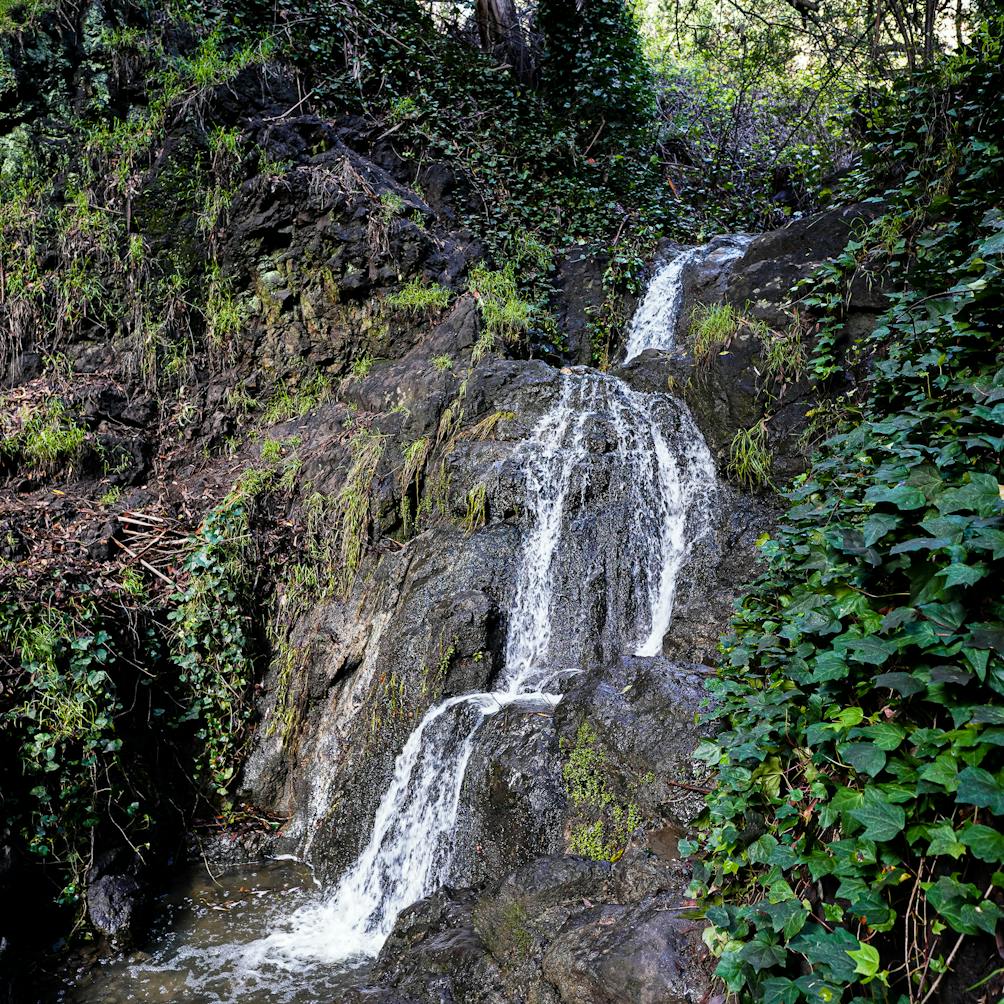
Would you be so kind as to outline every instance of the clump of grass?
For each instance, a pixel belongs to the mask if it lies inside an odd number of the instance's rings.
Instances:
[[[367,354],[353,361],[351,365],[351,377],[359,379],[366,377],[372,371],[375,361],[371,355]]]
[[[276,469],[271,466],[250,466],[236,480],[224,502],[224,506],[231,507],[250,502],[272,488],[276,477]]]
[[[481,442],[493,438],[501,423],[515,419],[517,413],[510,411],[496,410],[473,425],[460,432],[458,438]]]
[[[401,290],[388,296],[385,302],[392,308],[415,314],[426,312],[430,313],[443,310],[448,306],[451,296],[451,289],[437,283],[428,284],[417,278],[408,282]]]
[[[393,125],[415,117],[419,114],[419,108],[415,100],[409,96],[395,98],[391,101],[387,117],[389,123]]]
[[[431,361],[433,366],[437,371],[444,372],[452,369],[454,364],[452,359],[449,355],[443,354],[432,357]]]
[[[204,40],[190,57],[180,59],[177,64],[177,72],[179,79],[200,89],[209,88],[233,80],[240,71],[251,65],[265,61],[269,56],[274,44],[268,39],[242,47],[229,54],[226,50],[222,33],[215,31]]]
[[[303,415],[329,396],[331,389],[330,381],[322,374],[318,373],[295,388],[286,383],[280,384],[273,393],[263,413],[263,420],[266,425],[271,425]]]
[[[344,485],[334,500],[333,513],[340,560],[339,583],[343,592],[348,593],[365,551],[370,523],[370,502],[374,478],[385,448],[385,436],[366,430],[361,430],[354,435],[350,443],[352,458]]]
[[[124,590],[131,596],[139,598],[143,597],[145,593],[145,584],[141,575],[135,568],[127,567],[122,571],[121,583]]]
[[[278,462],[282,455],[282,441],[266,437],[262,442],[260,453],[263,462],[271,464]]]
[[[739,321],[731,304],[698,304],[691,315],[690,339],[693,358],[700,365],[706,365],[728,345],[738,329]]]
[[[479,483],[470,490],[467,496],[467,508],[463,523],[465,534],[470,534],[486,525],[486,487],[483,483]]]
[[[102,506],[108,506],[113,505],[119,501],[122,495],[122,487],[115,485],[109,488],[98,500]]]
[[[245,387],[238,387],[230,388],[225,395],[225,401],[227,408],[237,415],[242,417],[246,415],[257,407],[257,400],[246,391]]]
[[[460,385],[453,401],[443,410],[438,427],[436,444],[447,443],[452,445],[452,442],[459,431],[463,421],[466,403],[467,380],[465,379]]]
[[[784,332],[773,332],[766,328],[760,337],[762,349],[761,357],[762,365],[762,376],[766,380],[785,385],[798,380],[805,371],[806,361],[806,354],[802,339],[801,327],[797,320]]]
[[[209,274],[209,282],[205,310],[206,331],[209,342],[216,347],[222,347],[238,334],[247,322],[248,314],[247,306],[236,296],[231,280],[223,277],[218,266],[214,265]]]
[[[379,201],[379,217],[384,224],[388,224],[396,217],[402,214],[406,206],[402,196],[392,192],[385,192],[381,194]]]
[[[519,297],[515,273],[515,265],[510,261],[501,270],[491,270],[482,262],[472,270],[469,281],[469,289],[477,299],[483,322],[483,327],[472,353],[472,361],[476,364],[487,354],[496,350],[499,343],[513,344],[530,328],[533,316],[533,305]]]
[[[758,423],[747,429],[739,429],[731,442],[728,475],[742,487],[752,491],[761,490],[772,485],[772,468],[773,458],[768,443],[768,434],[765,420],[761,419]]]
[[[9,434],[0,443],[0,450],[8,455],[20,456],[28,467],[38,469],[72,461],[78,457],[87,437],[87,431],[76,422],[64,403],[58,399],[53,399],[41,406],[25,406],[17,414],[21,427],[14,426]]]
[[[403,452],[404,462],[399,475],[399,486],[401,493],[401,515],[405,536],[410,531],[412,523],[411,504],[412,489],[417,500],[420,493],[421,478],[430,450],[431,444],[428,437],[424,436],[411,443]]]

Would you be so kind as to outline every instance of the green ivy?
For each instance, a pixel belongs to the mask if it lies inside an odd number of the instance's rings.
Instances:
[[[253,675],[250,617],[246,607],[249,575],[247,558],[249,531],[246,509],[239,503],[219,507],[205,520],[197,536],[197,545],[185,559],[183,570],[187,578],[185,586],[171,598],[177,606],[167,615],[175,630],[171,656],[180,673],[178,679],[188,700],[178,721],[195,723],[197,744],[196,778],[205,778],[212,787],[214,799],[223,799],[224,808],[230,807],[226,801],[253,710],[247,694]]]
[[[847,252],[844,264],[878,262],[899,292],[871,335],[848,349],[847,358],[869,374],[862,421],[832,437],[788,495],[790,509],[774,537],[761,545],[768,568],[740,603],[712,691],[723,732],[696,752],[719,773],[697,841],[688,849],[700,853],[694,891],[705,903],[708,942],[719,959],[717,974],[739,999],[752,1001],[929,1000],[972,941],[985,977],[995,976],[993,937],[1002,916],[1004,780],[1004,607],[997,584],[1004,568],[1004,487],[999,483],[1004,442],[1004,360],[1001,320],[1004,303],[1004,117],[998,96],[1003,85],[999,22],[969,51],[899,88],[876,114],[863,181],[880,179],[890,164],[906,164],[884,196],[886,212]],[[827,299],[835,284],[849,279],[836,268],[824,275],[812,307],[830,317],[815,362],[821,378],[838,374],[842,316]]]

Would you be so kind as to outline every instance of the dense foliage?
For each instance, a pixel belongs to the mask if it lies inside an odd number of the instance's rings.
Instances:
[[[87,582],[63,582],[43,597],[6,598],[0,606],[0,657],[6,689],[14,700],[0,719],[5,754],[0,778],[5,794],[5,834],[54,867],[60,905],[78,904],[97,850],[121,839],[142,858],[153,840],[166,841],[184,825],[194,799],[201,796],[214,808],[225,802],[251,710],[245,694],[253,673],[254,634],[247,614],[249,529],[244,506],[233,503],[212,513],[192,541],[183,563],[177,592],[168,598],[167,608],[152,603],[139,576],[127,569],[118,594],[96,596]]]
[[[784,524],[762,547],[769,567],[739,607],[714,691],[724,732],[697,751],[719,777],[699,840],[704,856],[697,887],[707,903],[708,941],[720,959],[716,972],[740,999],[774,1002],[861,1000],[929,1001],[935,994],[974,989],[1000,973],[994,937],[1001,915],[1004,795],[1004,608],[996,585],[1004,562],[1004,487],[1000,483],[1004,397],[1001,314],[1004,303],[1004,173],[1000,23],[979,36],[972,49],[901,85],[872,109],[863,185],[891,184],[882,197],[886,211],[820,277],[803,301],[822,321],[816,373],[832,387],[847,359],[867,376],[859,423],[847,422],[793,487]],[[850,282],[886,281],[891,304],[875,330],[855,346],[841,346],[840,318]]]

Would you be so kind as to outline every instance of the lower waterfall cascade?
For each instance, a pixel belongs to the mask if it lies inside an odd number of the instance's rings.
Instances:
[[[485,721],[511,705],[554,707],[561,699],[559,682],[600,649],[604,658],[659,655],[670,624],[679,574],[694,543],[710,529],[716,481],[714,461],[686,406],[668,394],[637,392],[619,377],[582,367],[558,373],[556,399],[516,451],[524,474],[527,527],[508,611],[503,666],[495,690],[451,696],[430,708],[407,738],[375,815],[368,842],[330,894],[313,893],[285,915],[274,916],[262,936],[204,959],[202,968],[216,977],[222,968],[230,973],[231,985],[269,994],[263,1000],[296,1000],[283,985],[294,972],[307,979],[312,971],[343,971],[366,963],[377,954],[402,910],[449,881],[464,775]],[[693,261],[700,249],[690,249],[658,272],[631,326],[636,351],[673,344],[663,325],[676,325],[685,262]],[[595,580],[603,583],[602,595],[580,575],[584,562],[576,521],[585,513],[603,523],[616,548],[601,559],[611,565]],[[604,638],[591,636],[589,610],[598,605]],[[657,343],[638,348],[639,331]],[[184,963],[195,969],[193,949]]]
[[[267,937],[247,947],[249,965],[355,963],[376,955],[401,911],[448,880],[462,785],[479,729],[487,719],[516,702],[556,704],[561,696],[551,689],[561,674],[575,671],[566,658],[558,661],[552,640],[556,582],[560,582],[565,509],[587,490],[588,468],[587,434],[603,422],[615,440],[619,534],[631,544],[623,571],[639,595],[636,615],[627,622],[619,589],[608,590],[608,613],[621,632],[628,652],[643,656],[657,655],[670,622],[677,575],[693,542],[708,528],[709,495],[715,484],[714,463],[687,411],[670,397],[637,393],[616,377],[586,371],[561,374],[559,400],[541,419],[521,453],[525,465],[528,509],[533,515],[509,612],[504,671],[495,691],[454,696],[432,707],[412,732],[396,762],[393,777],[377,811],[369,842],[328,898],[303,906]],[[574,651],[589,643],[589,638],[562,638],[564,651]],[[674,418],[678,424],[673,434],[664,427]]]

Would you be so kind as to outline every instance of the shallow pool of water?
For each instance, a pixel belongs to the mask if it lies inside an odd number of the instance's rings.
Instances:
[[[271,935],[294,911],[319,899],[319,891],[308,869],[292,861],[279,861],[211,876],[204,866],[183,877],[174,889],[159,900],[157,918],[144,945],[124,957],[96,965],[66,999],[77,1004],[146,1004],[150,1002],[184,1002],[188,1004],[315,1004],[339,999],[333,993],[359,984],[366,976],[366,966],[319,962],[293,952],[275,951]]]

